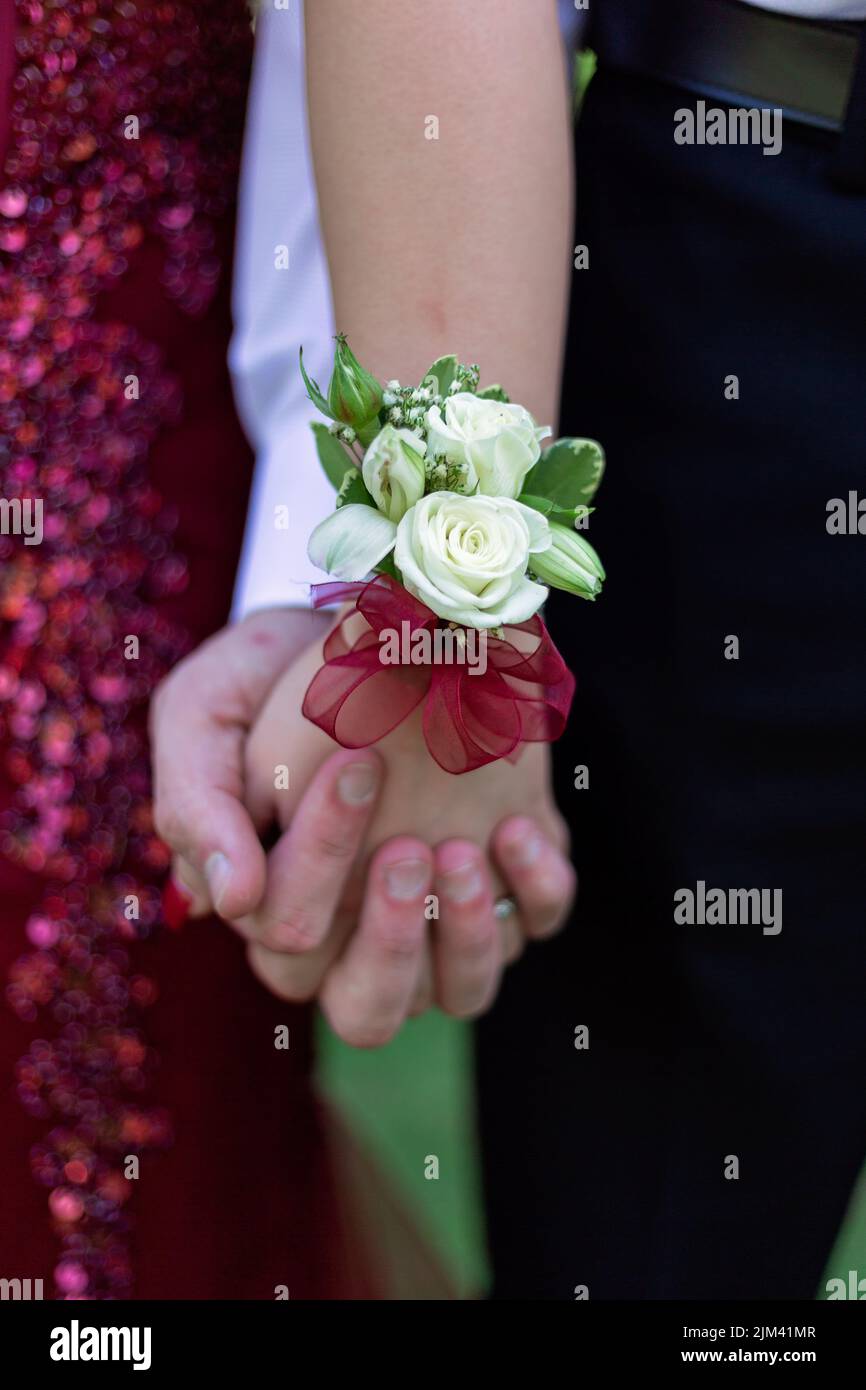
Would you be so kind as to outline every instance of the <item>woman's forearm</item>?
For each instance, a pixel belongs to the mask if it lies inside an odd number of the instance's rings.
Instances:
[[[306,7],[308,83],[312,145],[337,323],[362,361],[381,376],[418,381],[435,357],[450,352],[482,366],[482,382],[499,381],[544,423],[555,423],[567,292],[572,195],[570,117],[555,0],[309,0]]]

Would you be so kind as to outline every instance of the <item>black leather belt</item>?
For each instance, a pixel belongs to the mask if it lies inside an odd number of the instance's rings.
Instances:
[[[601,65],[660,79],[731,106],[781,109],[787,118],[828,130],[842,130],[852,85],[863,24],[800,19],[729,0],[594,0],[587,43],[596,53]]]

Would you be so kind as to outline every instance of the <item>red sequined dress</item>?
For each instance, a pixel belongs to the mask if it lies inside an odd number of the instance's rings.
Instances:
[[[368,1296],[339,1210],[320,1113],[311,1090],[309,1016],[268,996],[247,971],[240,940],[213,920],[168,932],[159,911],[167,858],[151,824],[145,718],[149,693],[184,652],[225,621],[245,511],[251,457],[234,415],[226,366],[231,229],[251,48],[249,13],[241,0],[0,0],[0,749],[0,968],[7,984],[0,1019],[0,1278],[43,1280],[45,1297],[238,1298]],[[290,1026],[290,1049],[275,1049],[275,1027]]]

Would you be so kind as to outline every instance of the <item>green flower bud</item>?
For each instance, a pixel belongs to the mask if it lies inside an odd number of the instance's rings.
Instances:
[[[332,415],[341,422],[354,428],[363,439],[366,426],[376,419],[383,403],[383,391],[378,381],[362,367],[348,346],[345,336],[341,334],[337,338],[334,368],[329,387],[328,404]]]
[[[543,583],[593,601],[600,593],[605,574],[601,561],[592,546],[571,528],[554,521],[549,523],[553,544],[546,550],[533,554],[531,561],[531,570]]]

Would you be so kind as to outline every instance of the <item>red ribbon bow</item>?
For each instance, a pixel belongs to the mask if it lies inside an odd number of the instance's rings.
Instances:
[[[424,700],[423,733],[432,758],[446,771],[457,774],[470,771],[503,757],[515,759],[523,743],[556,740],[565,728],[576,683],[539,616],[517,625],[505,624],[498,637],[485,633],[487,670],[457,661],[422,664],[385,664],[383,643],[393,634],[412,640],[426,629],[432,640],[437,628],[448,628],[432,611],[389,576],[379,575],[370,581],[313,585],[313,607],[355,600],[352,608],[329,635],[324,646],[325,663],[310,682],[303,704],[303,714],[345,748],[359,748],[375,743],[396,727]]]

